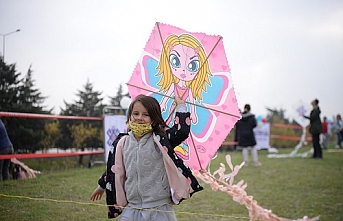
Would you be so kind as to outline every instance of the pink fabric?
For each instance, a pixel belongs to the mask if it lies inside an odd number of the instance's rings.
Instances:
[[[166,149],[162,147],[162,146],[154,135],[154,140],[157,145],[162,153],[165,167],[167,174],[170,187],[174,190],[174,198],[179,202],[182,198],[186,199],[190,197],[190,193],[194,191],[190,188],[190,182],[188,182],[187,178],[183,176],[183,174],[179,171],[170,157],[169,157]]]

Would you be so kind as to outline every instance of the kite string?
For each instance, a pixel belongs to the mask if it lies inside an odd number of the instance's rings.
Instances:
[[[152,209],[146,208],[131,207],[129,206],[123,207],[115,205],[110,205],[95,203],[89,202],[91,203],[84,202],[80,202],[68,200],[58,200],[46,198],[36,198],[24,196],[12,195],[4,194],[0,193],[1,198],[2,197],[13,198],[25,199],[29,200],[42,201],[48,201],[58,203],[69,203],[81,205],[101,206],[102,207],[112,206],[119,207],[123,209],[126,208],[130,208],[140,210],[152,211],[159,212],[164,212],[168,213],[169,212],[173,212],[177,214],[183,214],[196,216],[207,217],[214,217],[227,218],[242,219],[249,220],[249,217],[245,217],[233,216],[217,214],[211,214],[205,213],[207,214],[182,211],[171,211],[159,210],[155,208],[150,208]]]

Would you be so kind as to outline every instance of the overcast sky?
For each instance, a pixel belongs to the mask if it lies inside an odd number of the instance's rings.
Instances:
[[[286,109],[286,115],[290,116],[294,105],[301,101],[309,103],[315,98],[319,98],[322,114],[330,117],[338,113],[343,114],[343,0],[289,0],[285,1],[265,0],[221,0],[206,1],[202,0],[189,1],[183,0],[166,1],[112,0],[60,0],[56,1],[46,0],[33,1],[25,0],[0,0],[0,34],[6,34],[18,29],[22,31],[5,36],[5,62],[9,64],[16,63],[17,71],[24,75],[31,64],[36,87],[47,97],[45,104],[59,115],[60,107],[65,108],[63,100],[70,103],[77,99],[75,94],[82,89],[88,79],[94,85],[94,89],[102,92],[105,102],[109,103],[109,96],[114,96],[120,84],[124,84],[124,92],[128,91],[126,85],[156,22],[166,23],[190,31],[222,36],[230,67],[236,93],[240,109],[247,103],[251,104],[252,112],[258,115],[267,115],[266,107]]]

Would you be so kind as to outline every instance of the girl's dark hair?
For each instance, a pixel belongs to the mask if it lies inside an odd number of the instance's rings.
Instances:
[[[155,98],[148,96],[142,95],[138,95],[131,103],[128,110],[127,119],[126,123],[128,123],[131,116],[133,110],[133,106],[138,102],[141,102],[142,104],[145,108],[147,110],[152,122],[153,131],[157,134],[166,137],[165,127],[167,127],[167,126],[164,120],[163,120],[160,106],[158,102]]]

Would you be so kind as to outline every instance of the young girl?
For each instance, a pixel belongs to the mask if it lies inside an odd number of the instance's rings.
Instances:
[[[175,153],[173,149],[188,137],[190,130],[190,113],[186,111],[186,107],[183,100],[176,98],[177,110],[174,124],[172,128],[168,128],[162,117],[160,106],[156,99],[148,96],[140,95],[131,103],[128,112],[127,122],[130,131],[127,136],[123,136],[118,143],[115,152],[115,165],[111,168],[115,175],[115,195],[118,213],[122,212],[118,221],[136,220],[140,221],[151,220],[176,220],[172,204],[179,204],[183,199],[187,199],[194,193],[203,189],[192,174],[188,167]],[[96,189],[92,194],[91,199],[97,199],[103,194]],[[119,212],[120,208],[125,208]]]

